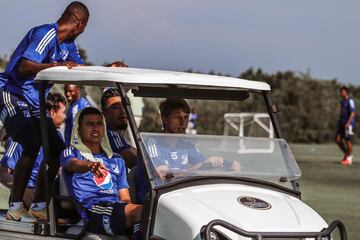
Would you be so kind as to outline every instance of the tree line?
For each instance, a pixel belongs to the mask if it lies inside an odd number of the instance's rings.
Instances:
[[[335,79],[327,80],[312,77],[310,72],[302,73],[297,73],[293,71],[280,71],[272,74],[266,73],[259,69],[249,68],[238,76],[237,78],[267,82],[271,87],[271,96],[274,104],[278,105],[279,111],[277,114],[282,135],[285,138],[290,142],[307,143],[322,143],[333,142],[335,137],[340,111],[340,103],[339,90],[342,84]],[[263,97],[259,94],[251,94],[249,98],[242,102],[225,101],[227,102],[189,100],[191,106],[196,106],[196,112],[199,116],[197,129],[199,134],[222,134],[224,127],[224,120],[222,116],[226,113],[255,112],[266,112]],[[150,99],[146,99],[143,126],[143,130],[157,130],[160,128],[154,124],[159,100]],[[350,89],[355,102],[360,104],[360,87],[353,85],[347,85]],[[208,74],[212,74],[228,76],[211,70]],[[356,128],[356,139],[359,135],[359,123]],[[191,68],[186,72],[194,72]],[[359,122],[359,116],[357,115],[357,122]]]
[[[339,90],[342,84],[335,79],[326,80],[314,78],[310,72],[303,73],[299,73],[292,71],[281,71],[274,73],[266,73],[259,69],[249,68],[238,76],[238,78],[259,81],[263,81],[269,84],[272,90],[271,95],[274,104],[278,106],[280,111],[277,114],[283,137],[291,142],[312,143],[321,143],[332,142],[335,136],[340,110],[340,103]],[[228,101],[224,102],[192,100],[189,101],[191,105],[196,107],[196,112],[199,116],[198,120],[197,129],[199,134],[222,134],[224,126],[223,114],[230,112],[238,113],[241,112],[266,112],[264,105],[263,99],[261,95],[250,95],[249,99],[242,102],[236,102]],[[144,99],[145,107],[142,125],[140,126],[141,130],[148,131],[159,131],[160,127],[155,123],[157,116],[159,99]],[[347,85],[351,91],[351,95],[356,103],[360,104],[360,86],[352,85]],[[88,95],[95,95],[95,100],[99,99],[99,89],[95,88],[87,88],[86,91]],[[0,56],[0,70],[5,68],[8,60],[8,56]],[[211,70],[207,74],[229,76]],[[359,124],[356,125],[356,138],[358,138],[360,133]],[[88,62],[85,50],[80,49],[80,52]],[[194,72],[191,68],[185,72]],[[355,118],[359,123],[359,114]]]

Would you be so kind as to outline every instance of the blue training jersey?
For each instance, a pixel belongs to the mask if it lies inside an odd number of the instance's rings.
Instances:
[[[196,146],[191,142],[187,140],[180,139],[176,142],[175,146],[170,146],[164,138],[153,138],[148,139],[147,144],[147,150],[150,157],[155,166],[165,165],[171,169],[183,170],[187,169],[189,165],[195,165],[205,160],[205,157],[201,154]]]
[[[9,137],[6,143],[5,151],[1,160],[0,164],[5,167],[10,168],[8,169],[14,170],[15,167],[17,162],[20,158],[22,154],[23,150],[22,146],[18,143],[14,141]],[[35,188],[36,184],[36,180],[37,176],[41,163],[43,159],[43,150],[44,149],[40,148],[38,155],[35,161],[31,175],[31,176],[28,182],[27,187],[32,189]]]
[[[112,129],[107,128],[107,135],[113,152],[118,153],[116,154],[121,154],[122,151],[130,149],[131,147],[121,135],[115,131],[110,130]]]
[[[26,59],[38,63],[47,63],[71,61],[81,64],[84,63],[79,54],[77,46],[74,42],[70,41],[59,44],[57,35],[58,23],[46,24],[32,28],[25,36],[15,50],[5,70],[0,76],[0,87],[5,84],[5,89],[11,93],[23,98],[33,107],[34,111],[39,110],[39,94],[40,84],[34,82],[35,75],[31,75],[23,76],[18,73],[18,68],[22,59]],[[46,94],[48,93],[51,86],[49,85],[47,89]]]
[[[354,100],[351,98],[347,98],[349,99],[343,99],[341,102],[341,110],[340,115],[339,124],[344,125],[346,124],[350,117],[351,113],[356,112],[356,108]],[[353,118],[351,122],[351,124],[354,128],[355,122],[355,118]]]
[[[70,104],[68,111],[67,109],[65,124],[64,136],[65,138],[65,144],[66,146],[70,146],[71,135],[75,117],[77,113],[85,108],[90,106],[87,100],[83,97],[82,97],[78,100],[77,100]]]
[[[103,153],[93,155],[95,160],[103,163],[109,171],[102,170],[105,176],[101,178],[96,177],[93,173],[89,171],[85,173],[74,173],[70,174],[66,172],[66,163],[75,158],[80,160],[87,161],[78,150],[72,147],[68,147],[61,155],[61,165],[63,169],[64,178],[68,186],[71,193],[75,199],[87,209],[100,202],[111,202],[113,203],[119,201],[118,191],[125,188],[129,188],[126,177],[126,169],[124,161],[120,155],[116,154],[111,158],[109,158]]]

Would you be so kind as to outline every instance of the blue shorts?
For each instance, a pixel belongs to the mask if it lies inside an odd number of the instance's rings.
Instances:
[[[17,135],[21,129],[25,127],[31,122],[33,117],[32,110],[28,103],[19,97],[8,92],[4,90],[0,92],[0,107],[1,111],[0,114],[0,119],[3,123],[7,133],[12,137]]]
[[[4,90],[0,90],[0,120],[2,121],[7,133],[14,141],[22,145],[24,155],[35,159],[37,157],[41,143],[40,128],[40,114],[39,109],[36,109],[31,106],[22,98],[14,94],[12,94]],[[50,157],[57,160],[49,164],[54,164],[55,168],[53,169],[57,169],[59,165],[59,158],[61,153],[65,148],[64,142],[59,135],[49,115],[47,118],[48,125],[48,129],[50,153]]]
[[[125,207],[128,203],[120,202],[112,203],[106,202],[102,202],[92,206],[92,208],[87,210],[88,219],[89,219],[87,226],[87,231],[93,233],[105,235],[128,235],[126,224]]]
[[[348,128],[344,128],[346,127],[342,124],[339,124],[338,127],[337,131],[337,135],[339,135],[343,138],[349,141],[352,141],[353,137],[355,133],[354,132],[354,128],[356,128],[352,125],[351,124]]]

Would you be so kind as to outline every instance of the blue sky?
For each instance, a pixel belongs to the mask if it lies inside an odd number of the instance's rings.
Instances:
[[[260,68],[269,73],[286,70],[291,70],[304,72],[310,69],[313,76],[325,79],[337,79],[342,82],[360,84],[360,13],[360,1],[356,0],[341,1],[335,0],[304,0],[300,1],[280,0],[195,0],[151,0],[89,0],[83,1],[90,9],[91,17],[85,33],[79,37],[78,42],[87,51],[90,60],[96,64],[100,64],[122,58],[131,66],[175,70],[193,69],[206,72],[212,69],[216,71],[236,76],[249,67]],[[31,27],[45,23],[55,22],[70,1],[60,0],[0,0],[0,26],[1,32],[0,55],[11,53],[23,36]]]

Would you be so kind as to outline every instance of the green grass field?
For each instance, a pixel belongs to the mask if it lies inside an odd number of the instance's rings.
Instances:
[[[302,199],[313,208],[328,222],[335,219],[339,219],[344,222],[347,228],[348,235],[348,239],[353,240],[360,239],[360,150],[360,146],[355,146],[354,150],[355,160],[352,166],[346,168],[338,163],[342,156],[336,145],[290,145],[293,152],[302,171],[302,177],[300,183],[302,194]]]
[[[302,176],[300,183],[302,194],[302,199],[319,213],[328,223],[332,220],[339,219],[345,223],[348,233],[348,240],[355,240],[360,239],[360,150],[360,146],[355,146],[355,161],[353,165],[349,167],[340,166],[341,153],[335,145],[309,145],[291,144],[291,148],[295,156],[302,171]],[[0,193],[1,200],[0,205],[1,208],[7,208],[8,191],[1,186]]]

